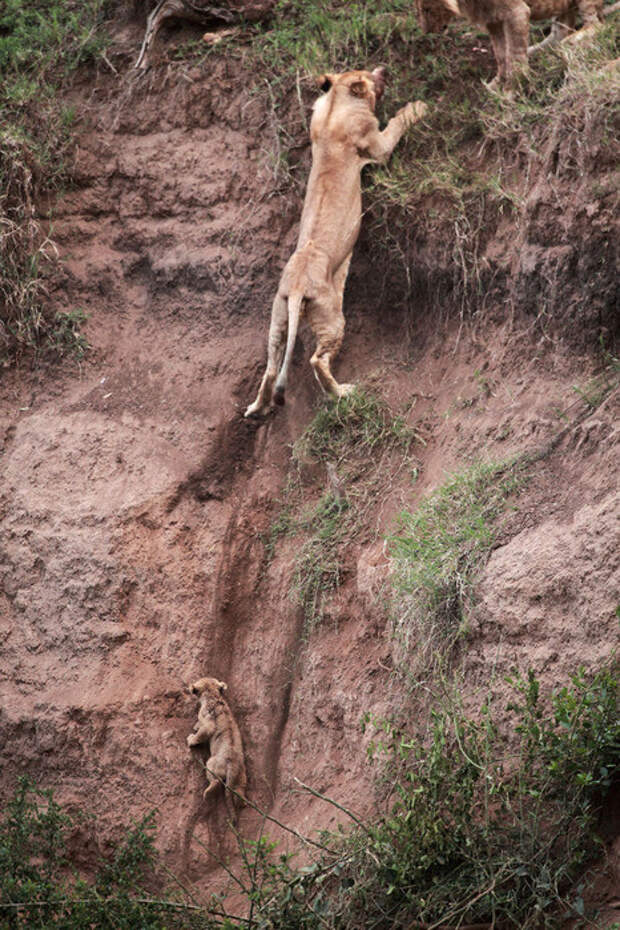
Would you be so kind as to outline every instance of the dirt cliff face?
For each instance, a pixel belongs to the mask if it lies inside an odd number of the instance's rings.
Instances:
[[[595,356],[575,356],[556,338],[542,338],[529,319],[500,314],[477,326],[434,320],[427,305],[402,313],[373,272],[371,244],[364,238],[353,265],[346,301],[348,328],[338,368],[343,379],[373,382],[417,430],[417,483],[403,476],[371,507],[373,533],[347,549],[344,579],[319,628],[305,638],[301,610],[289,594],[297,541],[285,538],[269,560],[264,539],[278,513],[294,441],[309,422],[318,398],[309,367],[310,337],[302,334],[287,404],[262,424],[243,420],[241,412],[256,390],[262,369],[270,303],[280,270],[294,244],[301,200],[278,190],[265,152],[270,148],[263,102],[227,62],[210,70],[158,68],[137,84],[102,76],[75,93],[84,115],[76,161],[76,186],[54,204],[54,234],[65,264],[51,294],[59,308],[84,307],[92,351],[83,365],[9,374],[3,384],[0,658],[0,790],[8,795],[18,773],[30,774],[70,802],[98,813],[100,849],[129,819],[158,808],[159,841],[167,866],[207,887],[214,864],[203,847],[232,850],[223,805],[203,806],[204,775],[185,743],[195,719],[195,701],[185,693],[187,683],[205,674],[223,679],[245,743],[251,799],[305,834],[334,823],[340,812],[301,792],[296,779],[366,815],[380,806],[360,729],[362,712],[384,715],[404,702],[392,675],[392,649],[380,592],[390,570],[382,540],[399,508],[411,508],[452,470],[475,458],[504,459],[517,452],[545,449],[483,574],[469,642],[461,656],[466,697],[473,705],[490,680],[501,694],[502,676],[512,665],[532,666],[546,684],[563,683],[579,664],[598,670],[616,644],[618,589],[618,390],[592,413],[572,387],[588,379]],[[308,497],[316,495],[328,480],[320,462],[306,479]],[[250,835],[260,818],[250,809],[240,818]]]

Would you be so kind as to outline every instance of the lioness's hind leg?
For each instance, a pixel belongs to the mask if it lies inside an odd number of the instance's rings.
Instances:
[[[325,307],[321,305],[315,307],[311,321],[312,326],[317,338],[317,344],[316,349],[310,361],[316,378],[322,389],[336,397],[341,397],[353,390],[353,385],[347,384],[339,385],[331,371],[330,364],[336,356],[341,346],[344,334],[345,322],[341,307],[341,301],[337,298],[332,301],[331,312],[325,312]]]
[[[506,71],[506,39],[504,31],[504,26],[502,22],[487,23],[487,24],[497,68],[497,76],[489,82],[488,86],[489,90],[494,90],[504,82]]]
[[[267,366],[255,401],[247,407],[244,417],[263,416],[269,411],[273,394],[273,388],[277,377],[278,369],[284,347],[288,315],[287,300],[278,293],[273,301],[271,320],[268,341],[268,355]]]

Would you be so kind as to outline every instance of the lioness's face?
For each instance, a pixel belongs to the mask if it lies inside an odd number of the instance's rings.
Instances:
[[[355,98],[365,99],[373,112],[377,102],[384,92],[386,80],[386,70],[380,66],[372,71],[354,71],[341,74],[323,74],[318,80],[319,87],[325,93],[333,92],[339,95],[349,95]]]

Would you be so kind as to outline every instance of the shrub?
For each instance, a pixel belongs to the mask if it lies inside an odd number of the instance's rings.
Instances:
[[[30,930],[96,930],[113,927],[118,930],[170,930],[194,927],[198,930],[207,930],[214,925],[205,914],[197,915],[197,909],[166,894],[155,899],[146,889],[156,860],[154,845],[154,815],[150,814],[126,832],[124,840],[116,846],[109,860],[101,861],[92,881],[81,878],[73,871],[68,849],[69,842],[79,820],[62,809],[49,790],[39,790],[26,778],[21,778],[14,795],[6,805],[0,825],[0,930],[23,928]]]
[[[486,701],[477,720],[466,716],[455,697],[436,706],[425,735],[385,721],[378,725],[371,755],[381,757],[393,800],[388,814],[374,824],[360,824],[347,834],[321,834],[324,851],[314,861],[296,869],[289,855],[277,856],[275,847],[266,840],[249,855],[239,882],[246,883],[253,905],[251,925],[266,930],[319,930],[405,930],[478,925],[511,930],[557,929],[569,918],[592,927],[583,896],[587,881],[576,882],[601,850],[597,829],[603,799],[620,772],[620,734],[616,669],[602,671],[589,679],[581,669],[568,685],[545,697],[534,674],[514,676],[515,701],[510,705],[511,732],[503,732],[494,719],[492,699]]]

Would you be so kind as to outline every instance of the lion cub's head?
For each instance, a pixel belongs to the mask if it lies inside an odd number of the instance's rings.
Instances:
[[[215,702],[221,700],[227,688],[227,684],[214,678],[205,677],[198,680],[191,685],[189,689],[190,693],[199,698],[205,697],[210,698]]]
[[[373,112],[377,102],[381,97],[384,91],[387,77],[386,68],[378,67],[371,72],[367,71],[354,71],[341,74],[323,74],[316,80],[323,93],[333,92],[339,95],[350,95],[356,98],[365,99]]]
[[[458,0],[415,0],[418,22],[423,33],[441,33],[456,18],[460,15],[459,12]]]

